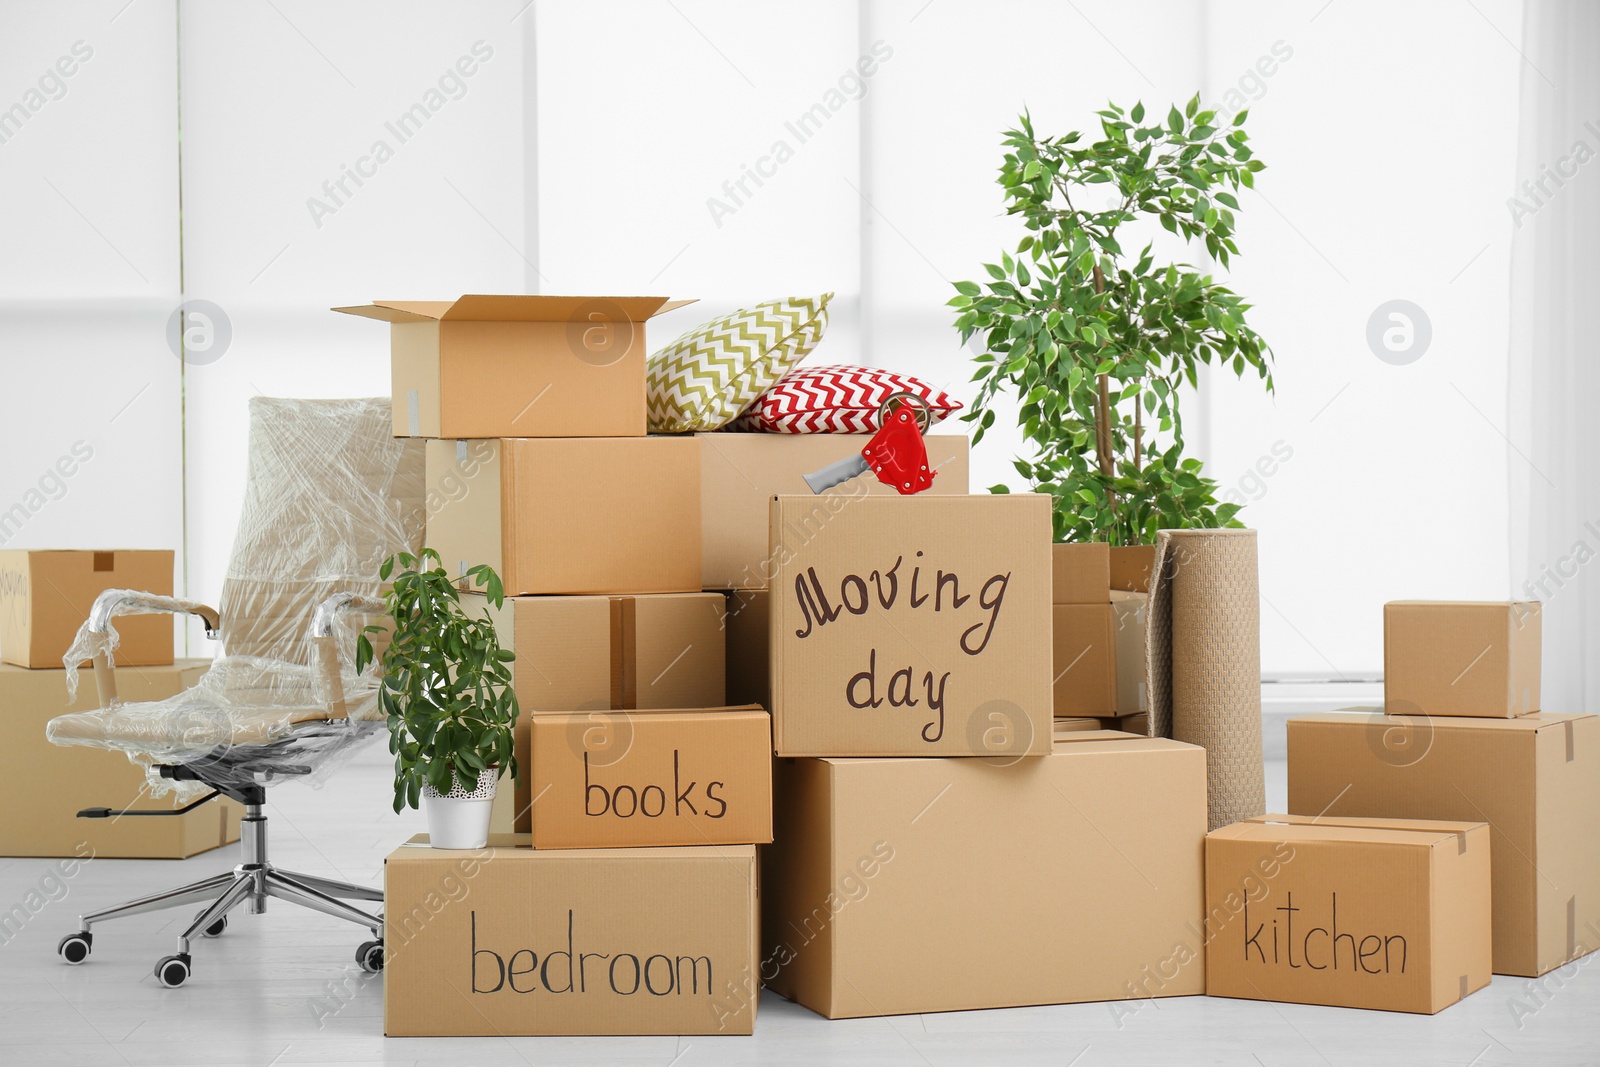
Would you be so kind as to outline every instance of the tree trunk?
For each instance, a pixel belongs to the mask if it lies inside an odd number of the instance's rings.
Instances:
[[[1101,373],[1098,377],[1098,394],[1095,411],[1095,443],[1097,460],[1101,474],[1108,479],[1115,478],[1116,471],[1112,425],[1112,411],[1109,375]],[[1093,269],[1093,278],[1096,294],[1104,293],[1104,277],[1098,262]],[[1114,490],[1108,487],[1105,492],[1113,514],[1117,509],[1117,498]]]

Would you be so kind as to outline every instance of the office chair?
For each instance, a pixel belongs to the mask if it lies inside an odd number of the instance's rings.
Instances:
[[[382,890],[278,869],[268,860],[265,788],[286,781],[318,781],[362,742],[385,730],[375,670],[355,674],[353,645],[363,626],[382,619],[379,566],[388,555],[421,547],[424,510],[423,441],[392,438],[389,400],[295,400],[257,398],[250,401],[248,478],[241,520],[221,593],[220,611],[198,602],[120,589],[100,594],[66,658],[69,691],[75,691],[78,665],[91,660],[101,706],[96,710],[58,716],[46,726],[52,743],[117,749],[145,768],[152,795],[176,794],[185,807],[160,811],[92,809],[77,813],[87,818],[175,816],[223,795],[242,803],[242,860],[232,871],[81,916],[79,930],[62,938],[57,951],[68,964],[84,963],[93,948],[93,926],[105,920],[197,903],[206,904],[177,939],[177,952],[158,961],[154,973],[163,986],[180,986],[192,973],[191,939],[222,934],[229,912],[248,901],[250,913],[261,914],[273,897],[364,926],[373,936],[357,949],[356,960],[370,973],[383,966],[383,916],[349,902],[383,902]],[[116,693],[114,618],[151,613],[193,614],[224,648],[194,688],[159,702],[123,703]]]

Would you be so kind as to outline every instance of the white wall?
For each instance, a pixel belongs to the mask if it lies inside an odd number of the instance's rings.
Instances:
[[[968,360],[949,325],[948,288],[1017,240],[994,182],[1000,133],[1026,105],[1042,130],[1087,128],[1104,100],[1252,97],[1250,129],[1268,169],[1244,204],[1233,284],[1257,304],[1252,320],[1279,355],[1277,397],[1216,375],[1189,411],[1194,448],[1261,531],[1264,668],[1353,677],[1381,666],[1379,604],[1396,596],[1505,597],[1508,587],[1504,398],[1509,217],[1520,4],[1513,0],[1395,5],[1366,0],[955,4],[892,0],[753,5],[709,0],[591,4],[486,0],[454,4],[109,2],[0,7],[0,104],[8,104],[79,38],[95,55],[0,151],[0,183],[18,209],[0,215],[0,345],[11,390],[0,469],[0,509],[20,500],[75,439],[95,441],[95,457],[11,539],[13,544],[182,544],[189,590],[215,597],[237,515],[249,395],[368,395],[386,390],[386,330],[324,309],[378,297],[442,298],[470,291],[640,292],[702,299],[650,326],[655,344],[725,309],[774,296],[834,290],[833,326],[813,359],[885,366],[920,374],[967,399]],[[232,324],[231,346],[212,364],[180,366],[162,333],[180,294],[220,304]],[[1380,362],[1363,336],[1372,309],[1397,296],[1422,306],[1434,324],[1431,349],[1409,367]],[[481,40],[491,52],[405,144],[385,128]],[[1011,480],[1015,433],[996,432],[974,454],[974,486]],[[324,189],[381,141],[394,155],[335,201]],[[182,259],[178,253],[178,43],[182,42]],[[817,103],[839,106],[803,141],[790,126]],[[1255,466],[1276,447],[1293,453],[1264,477]]]

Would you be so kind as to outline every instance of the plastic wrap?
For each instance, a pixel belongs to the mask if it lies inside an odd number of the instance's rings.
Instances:
[[[222,650],[195,687],[165,700],[140,703],[113,702],[109,707],[57,717],[46,726],[51,742],[119,750],[150,770],[152,793],[195,794],[206,787],[159,777],[158,766],[184,764],[217,784],[246,784],[285,779],[319,782],[344,754],[383,729],[375,669],[358,676],[354,669],[355,638],[377,616],[342,614],[331,627],[335,653],[328,655],[311,633],[317,607],[337,592],[373,597],[380,593],[379,566],[392,552],[420,550],[423,528],[423,442],[392,437],[389,400],[300,400],[256,398],[250,402],[249,458],[244,505],[219,604]],[[117,640],[114,620],[97,633],[94,618],[84,624],[66,658],[69,690],[77,685],[77,665],[104,652],[114,662]],[[210,610],[195,602],[131,593],[118,598],[117,615],[183,611],[206,615]]]

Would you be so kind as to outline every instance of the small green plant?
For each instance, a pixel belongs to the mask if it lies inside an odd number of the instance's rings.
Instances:
[[[379,576],[393,585],[385,596],[393,629],[391,641],[381,654],[381,701],[390,732],[390,750],[395,756],[394,811],[417,807],[424,783],[441,794],[450,792],[456,780],[467,790],[476,789],[480,775],[508,768],[521,780],[513,750],[513,728],[519,713],[510,668],[516,653],[501,647],[491,618],[469,616],[437,552],[423,548],[420,557],[401,552],[384,561]],[[480,564],[464,574],[484,586],[489,603],[499,608],[504,600],[502,582],[490,567]],[[369,633],[383,632],[387,627],[373,625],[357,639],[357,671],[364,671],[375,658]]]
[[[1054,496],[1055,540],[1147,544],[1161,528],[1237,526],[1238,504],[1219,503],[1198,459],[1185,457],[1178,390],[1197,385],[1197,365],[1215,363],[1240,376],[1253,369],[1272,391],[1271,352],[1244,320],[1249,306],[1231,290],[1185,264],[1155,265],[1150,244],[1135,258],[1123,252],[1118,227],[1144,216],[1189,243],[1199,242],[1225,268],[1238,250],[1234,240],[1236,193],[1263,167],[1247,145],[1243,110],[1228,124],[1200,107],[1198,94],[1182,110],[1172,107],[1164,120],[1146,123],[1144,105],[1099,111],[1102,139],[1086,144],[1078,131],[1054,138],[1038,138],[1027,113],[1005,136],[1000,178],[1010,215],[1019,216],[1028,232],[997,264],[984,264],[989,282],[956,282],[956,322],[964,343],[979,334],[986,344],[973,380],[983,383],[964,419],[977,422],[974,445],[994,423],[993,399],[1004,388],[1020,397],[1019,424],[1034,453],[1014,464],[1035,490]]]

